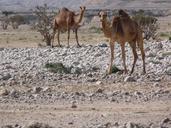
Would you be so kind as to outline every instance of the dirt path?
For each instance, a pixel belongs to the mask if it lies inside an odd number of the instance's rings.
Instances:
[[[171,118],[171,103],[169,102],[153,102],[140,104],[136,104],[128,103],[130,104],[123,103],[115,104],[117,103],[99,102],[93,102],[95,103],[83,104],[77,104],[77,108],[71,108],[71,104],[69,103],[57,103],[48,105],[38,104],[0,104],[0,126],[2,126],[8,124],[13,124],[25,125],[29,123],[34,121],[38,122],[47,123],[52,126],[65,127],[71,128],[72,127],[78,127],[89,126],[94,124],[111,123],[118,122],[122,124],[122,123],[130,121],[132,122],[150,124],[151,122],[156,123],[160,122],[162,120],[167,117]]]

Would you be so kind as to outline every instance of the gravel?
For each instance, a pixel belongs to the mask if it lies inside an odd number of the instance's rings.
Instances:
[[[123,124],[121,124],[117,122],[111,123],[113,122],[107,122],[103,124],[104,123],[90,124],[88,125],[90,126],[78,126],[81,128],[86,128],[84,127],[89,128],[170,128],[171,124],[171,122],[169,118],[166,119],[170,121],[168,121],[164,123],[162,123],[162,122],[158,124],[156,123],[151,122],[150,124],[142,124],[130,122],[127,122]],[[29,123],[28,125],[24,126],[20,126],[19,124],[13,125],[7,125],[0,127],[3,128],[56,128],[58,127],[53,127],[47,124],[42,123],[38,122],[33,122],[35,123]],[[67,124],[69,125],[73,125],[73,122],[71,121]]]
[[[101,81],[108,83],[114,82],[138,82],[151,81],[161,80],[167,80],[171,79],[171,57],[170,52],[171,46],[171,42],[167,41],[163,41],[159,42],[149,42],[145,43],[145,49],[151,49],[146,52],[146,67],[147,71],[146,75],[142,75],[142,60],[138,59],[135,69],[135,71],[131,76],[127,76],[121,73],[116,73],[104,78],[108,65],[110,58],[110,48],[103,45],[98,46],[94,46],[90,45],[84,46],[80,48],[75,47],[67,48],[40,48],[4,48],[0,50],[0,56],[1,60],[0,65],[0,86],[5,84],[6,85],[20,84],[23,85],[29,84],[34,85],[40,85],[42,86],[52,84],[60,84],[69,84],[86,83],[84,82],[90,83],[94,82]],[[49,71],[45,66],[48,63],[62,63],[66,67],[72,67],[70,74],[62,73],[64,74],[54,73]],[[123,69],[122,65],[122,61],[120,52],[120,46],[116,44],[115,51],[115,58],[114,63],[119,69]],[[130,48],[126,45],[127,65],[128,69],[130,70],[132,66],[133,58]],[[141,58],[139,50],[138,52],[140,58]]]

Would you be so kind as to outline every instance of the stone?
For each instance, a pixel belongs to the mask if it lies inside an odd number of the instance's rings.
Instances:
[[[15,128],[11,125],[4,125],[6,126],[2,126],[1,128]]]
[[[34,122],[36,123],[32,123],[25,127],[23,128],[52,128],[54,127],[47,125],[49,124],[38,123],[40,122]]]
[[[43,89],[40,87],[34,87],[32,91],[34,93],[40,93]]]
[[[102,83],[102,81],[98,81],[97,80],[96,85],[101,85]]]
[[[99,44],[98,46],[103,48],[104,47],[108,47],[106,43],[101,43],[103,44]]]
[[[156,54],[152,53],[150,53],[146,56],[149,57],[156,57]]]
[[[171,120],[169,118],[165,118],[162,122],[163,124],[166,123],[171,122]]]
[[[8,80],[12,77],[11,76],[8,72],[7,74],[4,74],[1,79],[4,80]]]
[[[81,74],[82,73],[82,69],[78,67],[75,67],[71,69],[71,73],[74,74]]]
[[[19,92],[14,89],[12,89],[9,95],[12,97],[17,98],[19,97]]]
[[[6,89],[0,89],[0,96],[5,96],[9,94],[9,91]]]
[[[135,78],[131,76],[127,76],[126,78],[125,76],[124,82],[136,82]]]
[[[129,122],[128,123],[127,122],[125,126],[127,127],[125,128],[137,128],[134,123],[130,122]]]
[[[77,108],[76,101],[72,101],[71,109],[72,108]]]
[[[100,88],[97,88],[99,89],[95,92],[98,93],[103,93],[104,90]]]
[[[135,91],[134,94],[135,96],[139,96],[143,94],[142,93],[137,91]]]
[[[167,68],[166,73],[167,75],[171,75],[171,66]]]
[[[52,90],[48,87],[43,87],[42,90],[44,92],[50,92]]]

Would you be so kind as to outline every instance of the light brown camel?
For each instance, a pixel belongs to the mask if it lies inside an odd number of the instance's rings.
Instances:
[[[121,46],[122,58],[123,62],[124,72],[127,73],[127,71],[125,59],[125,43],[128,42],[132,50],[134,57],[133,65],[132,67],[131,74],[133,73],[136,62],[138,58],[137,52],[136,50],[136,46],[137,44],[140,49],[141,53],[143,62],[143,71],[144,75],[146,73],[145,66],[145,56],[143,42],[142,31],[141,29],[136,22],[131,19],[127,13],[122,10],[119,11],[119,16],[113,17],[112,23],[109,22],[107,18],[107,13],[103,11],[99,12],[100,22],[101,20],[102,25],[102,29],[104,33],[105,36],[110,39],[111,58],[110,61],[109,70],[108,74],[112,73],[112,65],[114,57],[114,46],[115,42],[118,42]]]
[[[78,36],[77,32],[79,27],[81,26],[80,24],[83,18],[84,13],[86,8],[84,7],[80,7],[80,13],[78,14],[73,13],[75,12],[68,10],[70,9],[64,8],[62,8],[59,12],[57,16],[55,17],[53,25],[54,25],[53,28],[53,37],[52,35],[53,42],[52,40],[51,46],[53,47],[54,38],[56,33],[56,30],[58,30],[57,38],[58,40],[58,45],[61,46],[59,36],[60,36],[60,32],[63,31],[68,31],[68,48],[69,46],[70,32],[71,28],[75,33],[75,36],[77,44],[77,46],[81,47],[80,46],[80,45],[78,41]]]

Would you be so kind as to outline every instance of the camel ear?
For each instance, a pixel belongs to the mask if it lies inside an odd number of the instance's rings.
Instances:
[[[86,9],[85,5],[84,7],[83,5],[84,11]]]
[[[98,12],[98,16],[100,17],[100,12]]]
[[[82,9],[82,7],[80,6],[81,11]]]

